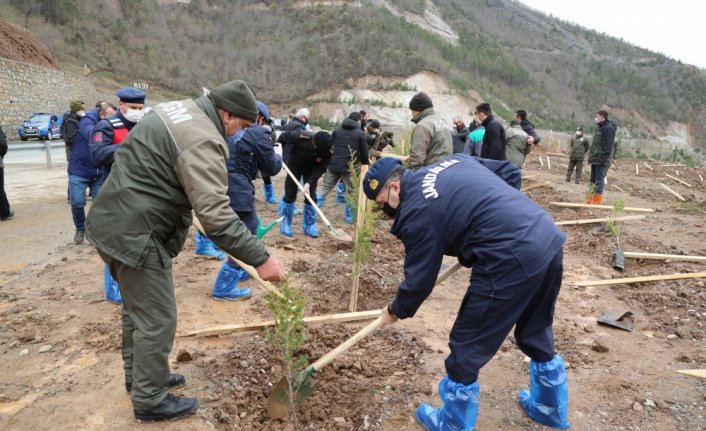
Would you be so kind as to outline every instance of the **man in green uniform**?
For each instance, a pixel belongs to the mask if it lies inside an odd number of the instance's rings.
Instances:
[[[98,252],[118,281],[123,299],[123,357],[127,391],[131,392],[135,417],[143,422],[179,418],[195,412],[199,405],[196,399],[175,397],[168,392],[169,387],[184,384],[184,376],[170,373],[168,359],[175,335],[177,314],[172,278],[172,260],[182,248],[192,220],[192,210],[203,225],[206,235],[225,251],[255,268],[263,280],[282,281],[286,275],[279,261],[268,253],[228,205],[226,164],[228,149],[224,138],[250,125],[257,117],[258,111],[254,94],[243,81],[233,81],[217,87],[209,94],[196,99],[162,103],[133,128],[116,153],[112,172],[94,202],[87,219],[86,238],[97,247]]]

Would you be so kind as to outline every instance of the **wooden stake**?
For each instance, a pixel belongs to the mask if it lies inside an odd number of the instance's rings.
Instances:
[[[258,331],[270,326],[274,326],[276,321],[263,321],[265,322],[240,324],[231,324],[211,327],[206,329],[193,331],[182,335],[178,335],[178,337],[208,336],[217,335],[223,335],[235,333],[242,333]],[[345,313],[317,316],[303,317],[304,323],[311,324],[338,323],[354,321],[375,319],[381,315],[381,310],[371,310],[352,313]]]
[[[676,175],[679,176],[680,175],[678,170],[675,170]]]
[[[587,208],[605,210],[611,210],[614,208],[609,205],[600,205],[588,204],[576,203],[554,202],[550,202],[550,205],[561,207],[574,208]],[[625,211],[644,212],[654,212],[654,210],[650,208],[630,207],[626,207],[622,209]]]
[[[659,185],[676,197],[681,201],[686,202],[686,199],[684,198],[679,194],[664,184],[660,182]]]
[[[364,222],[365,208],[367,202],[367,198],[363,190],[363,180],[368,169],[368,165],[361,165],[359,188],[357,216],[354,247],[358,247],[362,227]],[[351,293],[349,301],[349,311],[355,312],[357,308],[357,300],[359,287],[360,271],[361,263],[357,259],[354,263]]]
[[[544,164],[542,160],[542,158],[540,155],[538,158],[541,166],[542,166],[543,168]]]
[[[620,278],[604,280],[585,281],[577,282],[576,285],[580,287],[599,286],[621,284],[632,284],[645,282],[669,280],[683,279],[700,278],[706,277],[706,272],[699,272],[695,273],[682,273],[666,275],[648,276],[628,278]]]
[[[583,219],[564,221],[555,222],[556,225],[571,225],[586,224],[603,222],[614,221],[618,221],[633,220],[642,219],[646,217],[645,215],[633,215],[631,216],[609,217],[602,218],[588,219]]]
[[[639,175],[639,164],[637,164],[636,163],[635,168],[636,175]]]
[[[269,282],[262,279],[257,272],[256,269],[249,265],[248,265],[224,251],[231,258],[240,266],[252,277],[260,283],[266,289],[272,293],[280,297],[284,297],[281,293],[274,285]],[[205,235],[205,232],[200,222],[197,217],[193,217],[192,222],[193,226],[201,233]]]
[[[675,177],[668,174],[664,174],[667,175],[665,176],[672,179],[686,186],[691,187],[692,187],[691,184],[690,184]]]
[[[624,257],[629,258],[643,259],[666,260],[685,261],[702,262],[706,262],[706,256],[696,256],[682,255],[662,254],[644,253],[636,252],[628,252],[624,252]]]
[[[654,170],[650,165],[645,162],[642,163],[651,171],[655,171]]]
[[[624,190],[623,190],[618,186],[614,184],[611,184],[612,188],[613,187],[617,190],[624,193]]]
[[[706,369],[696,369],[692,370],[677,370],[678,373],[689,375],[706,379]]]
[[[538,188],[544,187],[550,185],[549,181],[544,183],[541,183],[532,185],[525,188],[522,188],[521,191],[524,192]]]
[[[547,156],[548,171],[549,170],[551,170],[551,162],[549,156]]]
[[[703,178],[702,175],[699,174],[700,182],[703,182]]]

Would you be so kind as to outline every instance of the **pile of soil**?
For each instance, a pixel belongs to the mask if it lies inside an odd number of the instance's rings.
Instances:
[[[58,69],[58,65],[48,49],[40,40],[38,37],[28,30],[19,26],[0,20],[0,57],[12,60],[36,64],[42,66]]]

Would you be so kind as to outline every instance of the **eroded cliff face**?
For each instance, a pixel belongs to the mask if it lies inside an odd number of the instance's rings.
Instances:
[[[58,68],[57,64],[47,47],[31,32],[19,26],[0,20],[0,57],[12,60],[25,62],[52,68]]]

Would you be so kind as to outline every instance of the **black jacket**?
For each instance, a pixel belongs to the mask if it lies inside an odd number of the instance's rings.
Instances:
[[[506,138],[505,131],[501,123],[490,114],[482,123],[485,129],[485,132],[483,138],[483,143],[481,151],[481,157],[487,159],[502,160],[502,161],[506,160]]]
[[[333,155],[330,162],[329,168],[332,172],[341,173],[349,172],[349,162],[353,156],[357,161],[357,167],[361,164],[369,165],[369,155],[365,135],[356,122],[349,118],[343,120],[341,127],[335,130],[332,135],[333,139]]]
[[[290,164],[290,156],[293,146],[299,141],[300,133],[307,130],[306,124],[296,117],[293,117],[284,127],[277,141],[282,144],[282,154],[284,163],[288,165]]]
[[[470,132],[469,128],[464,126],[461,130],[456,129],[452,134],[453,142],[452,140],[453,148],[453,153],[462,153],[464,148],[467,137]]]
[[[533,137],[534,141],[534,144],[539,144],[541,140],[540,136],[536,133],[534,126],[530,121],[526,120],[521,120],[521,124],[520,125],[523,131],[525,131],[529,136]]]
[[[67,112],[63,118],[61,130],[62,130],[62,138],[68,148],[73,149],[74,143],[77,137],[79,128],[80,117],[76,113],[72,112]]]
[[[323,144],[316,145],[314,139],[315,133],[307,130],[300,133],[297,143],[291,146],[290,161],[287,165],[291,169],[295,169],[301,171],[305,177],[304,181],[312,187],[325,172],[329,165],[332,154],[332,148],[330,144],[321,146]]]

